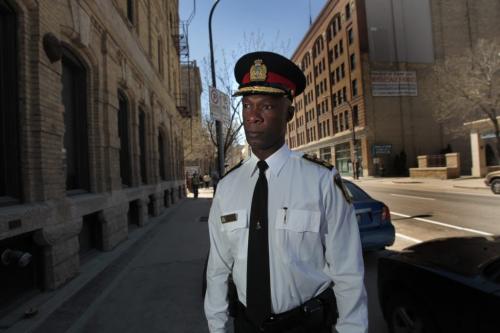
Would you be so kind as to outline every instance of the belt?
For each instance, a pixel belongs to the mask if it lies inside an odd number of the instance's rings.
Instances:
[[[263,322],[259,329],[263,332],[280,332],[285,329],[296,327],[300,325],[304,325],[308,327],[320,327],[323,325],[332,325],[335,323],[338,316],[335,297],[332,288],[330,287],[324,291],[303,304],[295,308],[279,314],[273,314]],[[245,315],[246,308],[242,303],[238,302],[238,314]]]

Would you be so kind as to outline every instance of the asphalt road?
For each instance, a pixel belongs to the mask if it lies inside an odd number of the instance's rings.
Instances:
[[[409,184],[365,182],[361,182],[357,184],[373,197],[384,202],[389,206],[394,224],[396,228],[397,237],[396,242],[392,249],[400,249],[419,242],[440,237],[469,236],[500,234],[500,196],[491,194],[487,191],[462,189],[451,191],[434,188],[419,184]]]

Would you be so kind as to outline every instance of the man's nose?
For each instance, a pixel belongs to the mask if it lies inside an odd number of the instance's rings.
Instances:
[[[249,122],[258,122],[262,121],[262,116],[260,110],[257,106],[249,106],[246,113],[246,120]]]

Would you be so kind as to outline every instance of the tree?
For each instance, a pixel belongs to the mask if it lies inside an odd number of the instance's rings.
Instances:
[[[447,122],[453,119],[457,119],[463,122],[472,121],[486,118],[491,122],[496,139],[496,146],[497,156],[500,156],[500,43],[491,41],[479,40],[475,47],[469,52],[460,56],[449,57],[434,67],[434,77],[439,88],[431,93],[434,102],[439,103],[435,113],[436,119],[440,122]]]

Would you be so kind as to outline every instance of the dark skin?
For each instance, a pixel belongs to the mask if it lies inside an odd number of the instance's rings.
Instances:
[[[252,148],[252,152],[261,160],[264,160],[278,150],[285,142],[286,125],[288,121],[292,119],[294,110],[289,99],[284,96],[266,95],[260,94],[244,96],[242,100],[244,129],[247,141]]]

